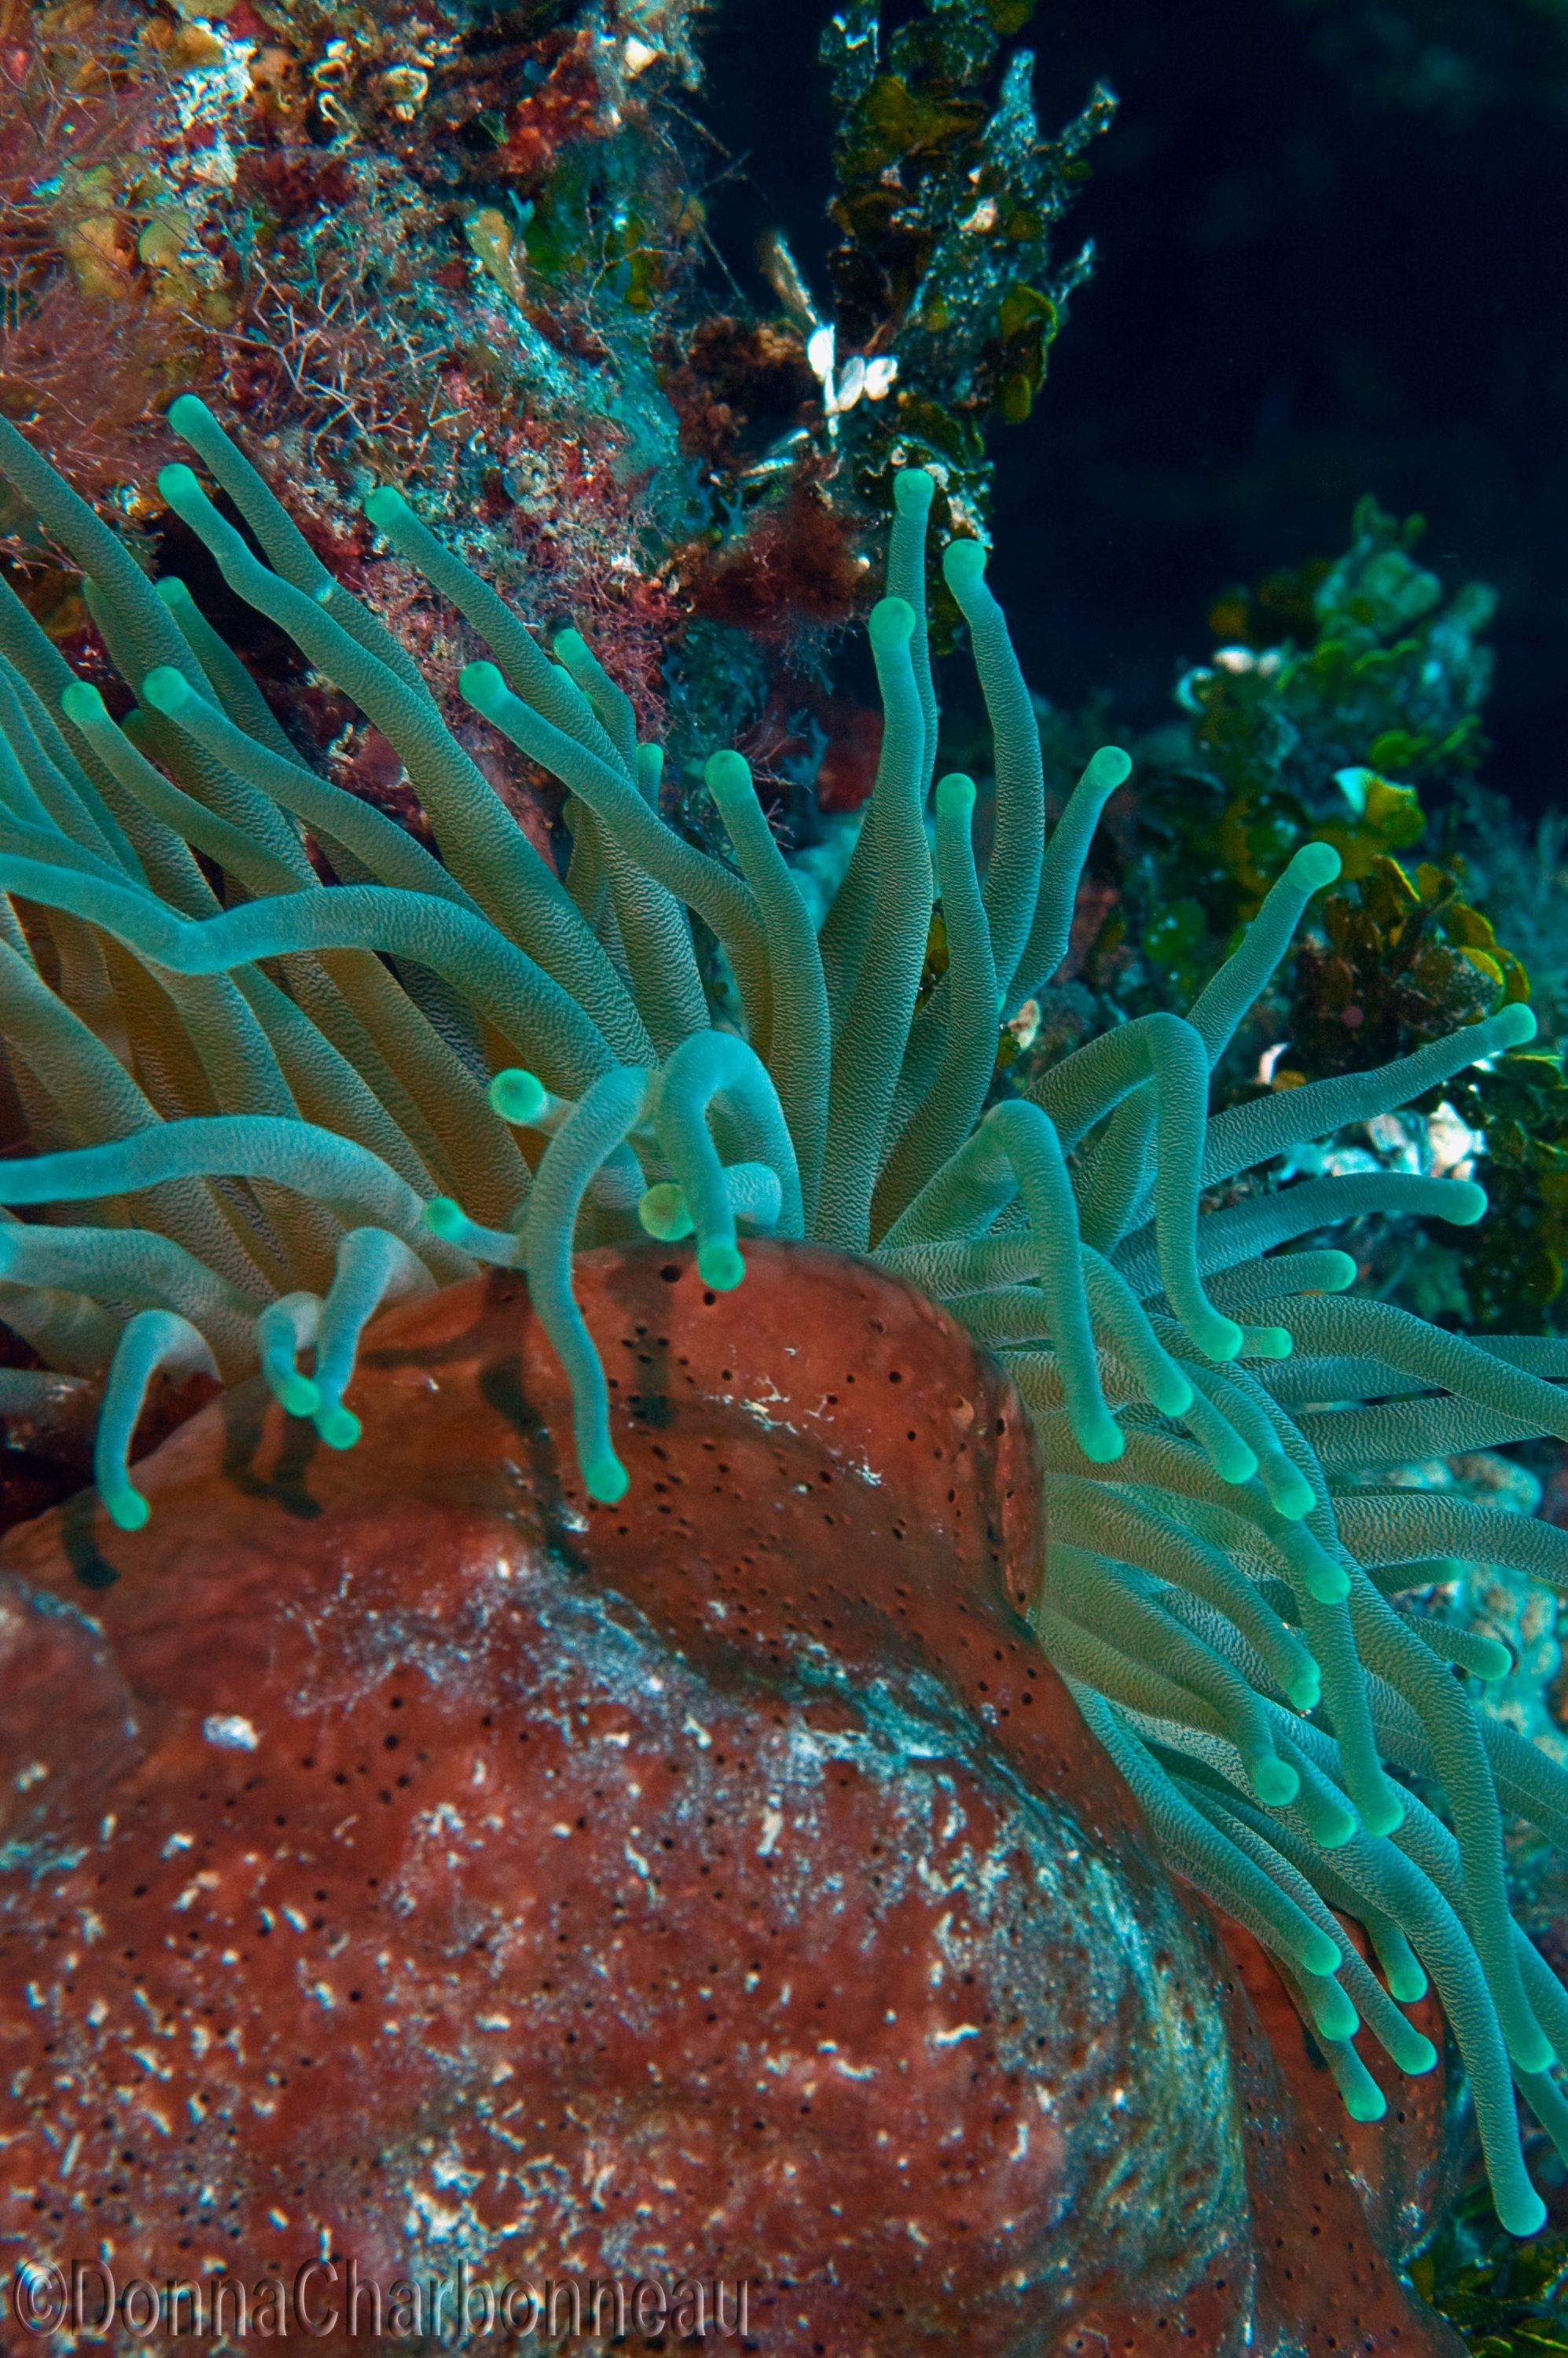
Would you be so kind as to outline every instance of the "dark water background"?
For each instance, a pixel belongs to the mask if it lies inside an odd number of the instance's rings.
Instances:
[[[1092,234],[1100,258],[1054,352],[1050,380],[1027,426],[998,429],[997,580],[1034,685],[1065,704],[1105,687],[1132,726],[1162,720],[1175,671],[1210,652],[1206,609],[1227,584],[1343,548],[1358,493],[1430,519],[1421,553],[1449,582],[1479,576],[1501,590],[1487,779],[1531,814],[1562,801],[1568,697],[1568,13],[1510,0],[1044,0],[1023,38],[1035,51],[1038,114],[1048,134],[1076,111],[1098,76],[1118,91],[1122,109],[1063,237],[1064,254]],[[831,114],[815,55],[824,0],[723,0],[708,39],[710,122],[742,169],[713,200],[716,233],[740,280],[761,297],[750,257],[760,231],[782,222],[815,287],[825,289]]]

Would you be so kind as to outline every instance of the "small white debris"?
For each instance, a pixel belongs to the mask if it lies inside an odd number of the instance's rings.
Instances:
[[[203,1735],[206,1741],[221,1748],[255,1750],[259,1745],[259,1735],[250,1719],[238,1714],[220,1714],[209,1715],[203,1722]]]
[[[866,371],[863,357],[854,353],[846,362],[833,394],[833,407],[842,413],[851,409],[864,394]]]
[[[762,1833],[755,1854],[760,1857],[769,1857],[773,1853],[784,1825],[783,1812],[771,1801],[763,1814]]]
[[[1025,1001],[1005,1026],[1022,1053],[1033,1046],[1040,1030],[1044,1013],[1039,1000],[1033,997]]]

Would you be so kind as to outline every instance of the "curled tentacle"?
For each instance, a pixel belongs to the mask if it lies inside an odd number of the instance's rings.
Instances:
[[[170,1311],[153,1309],[138,1312],[124,1326],[110,1366],[97,1427],[93,1459],[94,1479],[107,1512],[122,1531],[141,1530],[150,1516],[146,1499],[129,1479],[129,1452],[153,1377],[162,1371],[183,1377],[201,1372],[218,1378],[218,1366],[208,1342],[186,1319]]]
[[[594,1174],[644,1115],[653,1076],[646,1068],[622,1067],[596,1082],[553,1136],[535,1176],[523,1231],[523,1257],[533,1305],[561,1361],[572,1390],[577,1457],[585,1487],[591,1498],[612,1505],[625,1493],[628,1477],[613,1448],[610,1432],[608,1390],[601,1362],[571,1291],[571,1261],[576,1218]]]

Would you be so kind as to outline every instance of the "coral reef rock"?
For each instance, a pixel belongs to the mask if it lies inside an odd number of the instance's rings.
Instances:
[[[86,1497],[10,1535],[0,1628],[4,2259],[105,2257],[118,2278],[285,2280],[312,2258],[313,2347],[352,2347],[341,2305],[351,2263],[384,2291],[468,2269],[473,2281],[746,2285],[748,2347],[774,2353],[1105,2352],[1457,2351],[1458,2342],[1407,2294],[1379,2238],[1409,2237],[1419,2200],[1364,2211],[1357,2179],[1412,2189],[1431,2161],[1394,2156],[1394,2116],[1350,2151],[1335,2093],[1259,1952],[1233,1965],[1200,1903],[1166,1877],[1129,1794],[1085,1729],[1022,1617],[1042,1545],[1028,1427],[1002,1376],[940,1311],[866,1266],[814,1250],[754,1244],[739,1293],[707,1291],[684,1248],[588,1254],[576,1283],[611,1378],[631,1489],[619,1507],[589,1506],[569,1454],[570,1395],[517,1279],[496,1275],[399,1307],[372,1330],[355,1383],[366,1439],[335,1455],[251,1385],[211,1403],[143,1463],[154,1521],[127,1537]],[[1441,2146],[1440,2101],[1423,2090],[1410,2136]],[[1247,1989],[1278,2015],[1271,2047]]]

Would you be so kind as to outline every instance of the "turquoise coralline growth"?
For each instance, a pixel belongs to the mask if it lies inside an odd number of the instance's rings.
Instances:
[[[1523,2234],[1545,2215],[1521,2158],[1513,2083],[1568,2153],[1568,1996],[1510,1919],[1500,1836],[1505,1808],[1568,1846],[1568,1778],[1471,1704],[1465,1682],[1503,1672],[1502,1649],[1404,1612],[1400,1595],[1471,1559],[1568,1585],[1568,1535],[1447,1494],[1368,1486],[1367,1469],[1568,1429],[1565,1346],[1545,1338],[1472,1343],[1381,1303],[1343,1298],[1356,1264],[1335,1249],[1278,1250],[1369,1208],[1473,1223],[1485,1207],[1475,1184],[1376,1173],[1254,1191],[1213,1211],[1205,1194],[1306,1141],[1408,1101],[1533,1032],[1518,1004],[1391,1064],[1207,1115],[1210,1072],[1339,859],[1323,843],[1302,849],[1190,1012],[1129,1021],[993,1103],[998,1026],[1061,964],[1088,839],[1128,759],[1098,752],[1048,840],[1035,719],[975,540],[948,547],[942,572],[966,620],[995,740],[996,826],[983,880],[976,870],[969,779],[933,779],[937,719],[925,638],[927,473],[898,478],[885,596],[870,622],[886,726],[866,824],[819,934],[738,755],[715,753],[707,778],[734,863],[698,850],[659,816],[660,749],[638,741],[631,703],[572,631],[547,651],[390,489],[370,494],[369,519],[488,644],[460,683],[470,709],[563,783],[572,855],[563,878],[515,823],[395,637],[332,577],[200,402],[181,398],[169,420],[260,546],[226,520],[189,466],[166,469],[159,488],[240,598],[267,616],[396,748],[440,856],[304,765],[251,679],[178,580],[149,583],[116,537],[10,425],[0,425],[0,471],[83,571],[91,610],[136,706],[117,724],[7,591],[0,596],[0,1019],[37,1152],[0,1163],[0,1203],[48,1209],[3,1228],[3,1314],[50,1369],[103,1381],[96,1478],[117,1523],[146,1520],[127,1461],[149,1381],[159,1368],[253,1373],[335,1449],[358,1437],[350,1399],[360,1334],[383,1303],[493,1263],[519,1268],[573,1386],[577,1463],[592,1498],[624,1491],[608,1385],[572,1293],[576,1246],[689,1235],[710,1288],[743,1283],[748,1233],[808,1239],[871,1259],[940,1300],[1011,1372],[1039,1435],[1052,1533],[1034,1626],[1177,1869],[1269,1948],[1357,2116],[1384,2103],[1351,2041],[1363,2026],[1405,2072],[1436,2061],[1401,2008],[1435,1985],[1466,2063],[1498,2215]],[[940,895],[947,972],[922,997],[927,932]],[[1365,1924],[1380,1978],[1344,1937],[1335,1909]],[[718,1014],[719,964],[733,976],[741,1028]],[[12,1406],[59,1375],[8,1375]]]

